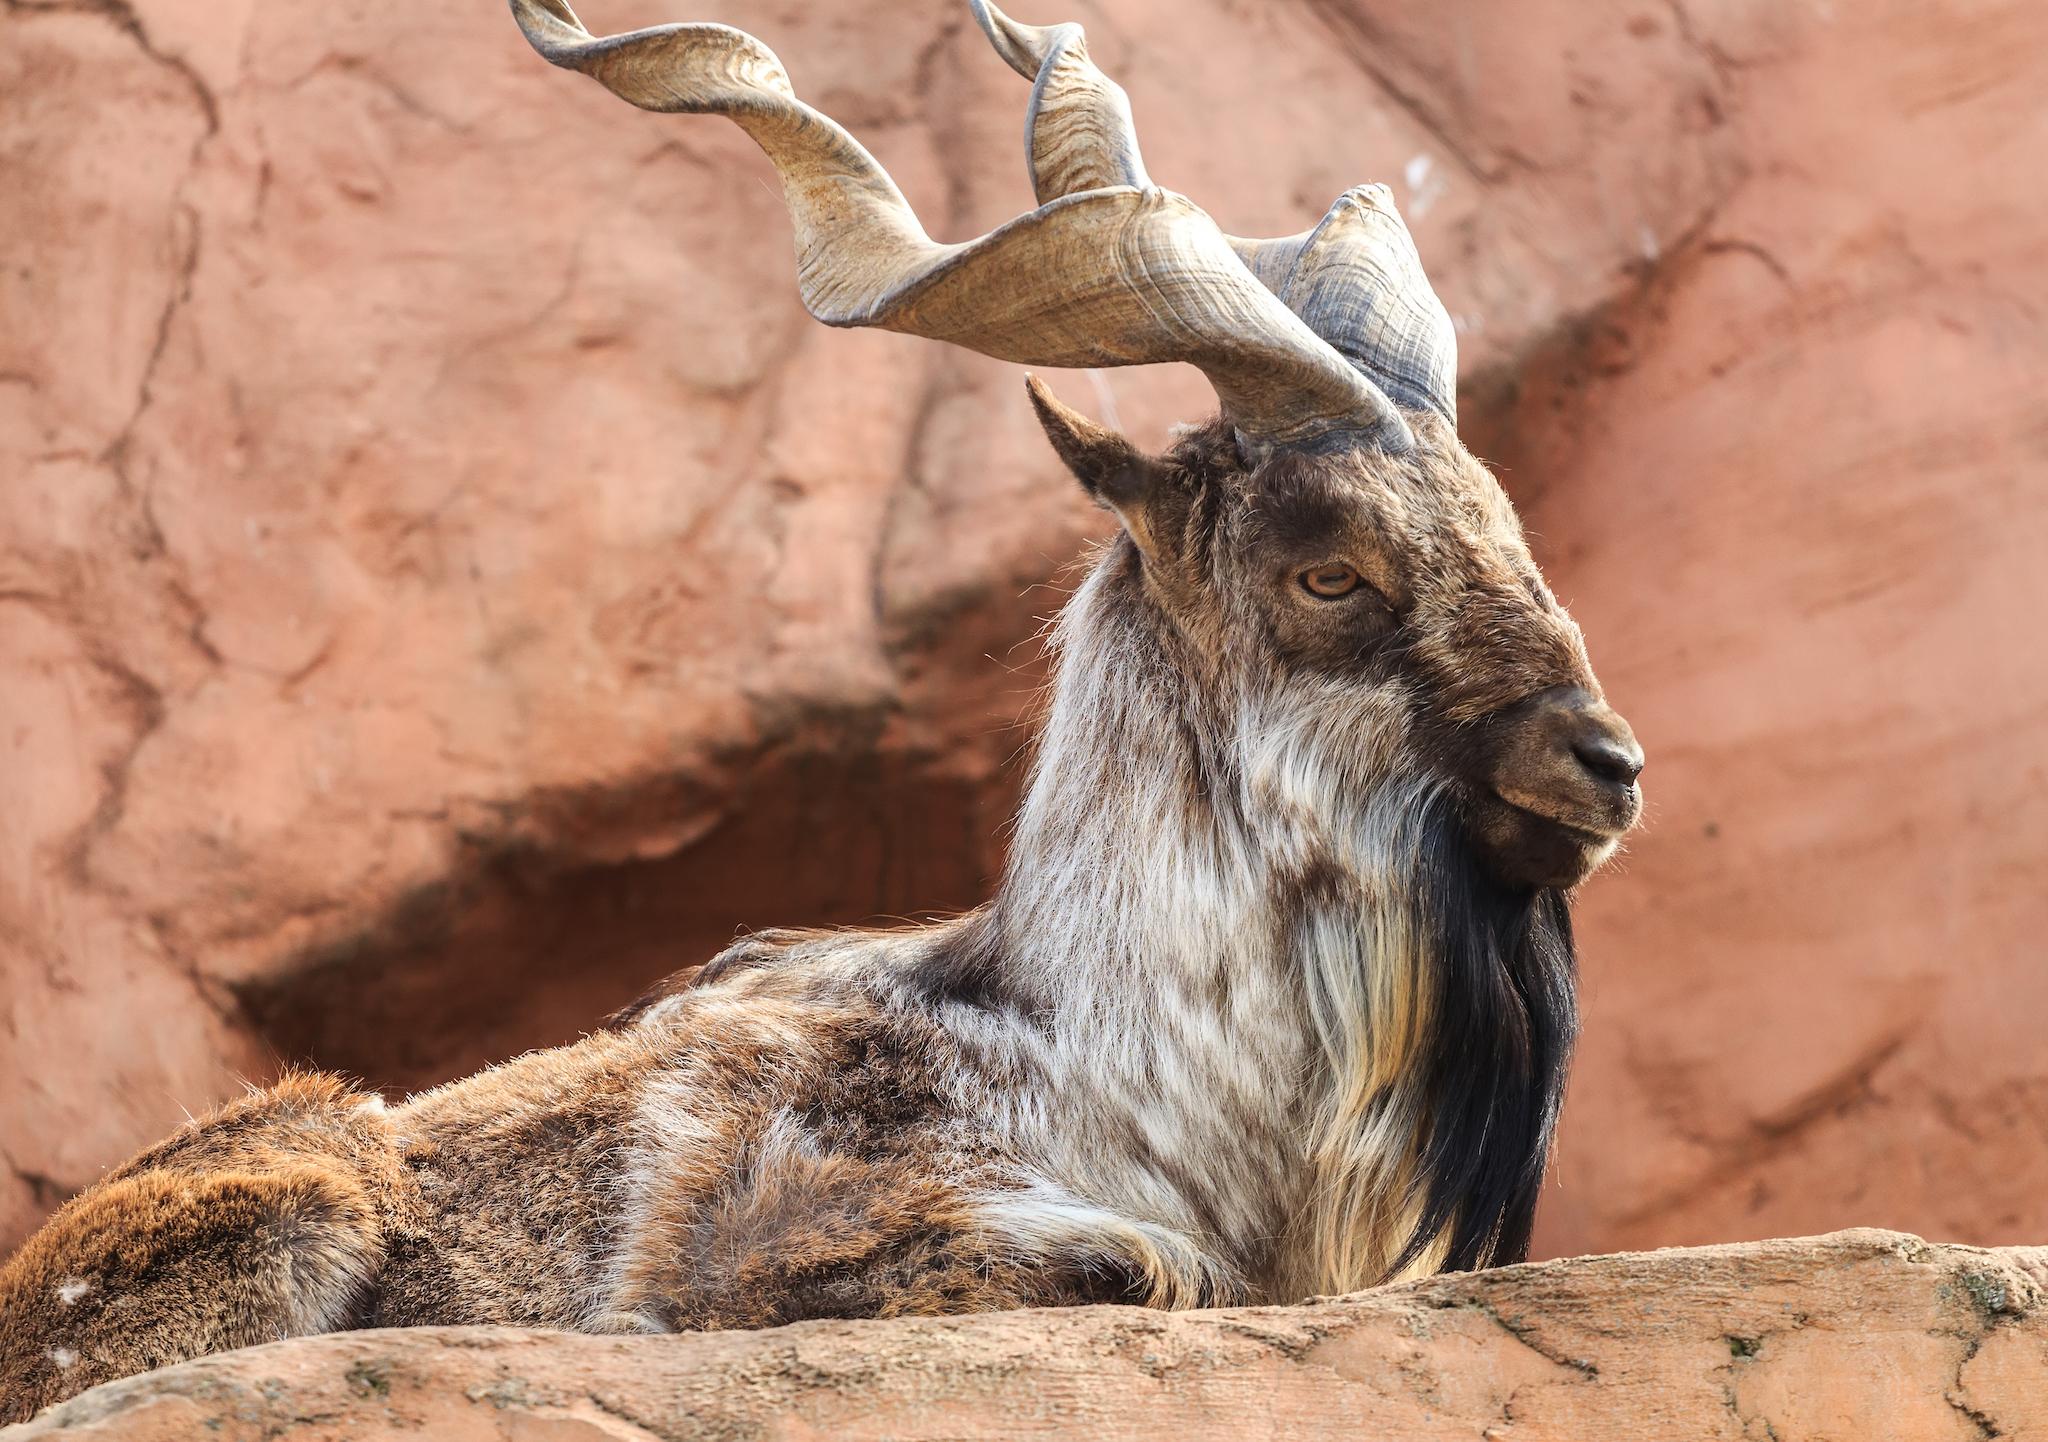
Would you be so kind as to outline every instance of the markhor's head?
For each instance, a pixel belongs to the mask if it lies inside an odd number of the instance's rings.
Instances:
[[[1034,380],[1030,393],[1053,444],[1087,490],[1123,521],[1123,556],[1145,601],[1166,619],[1253,730],[1272,726],[1313,737],[1322,771],[1367,793],[1396,773],[1421,771],[1449,788],[1470,838],[1497,879],[1511,886],[1571,887],[1606,859],[1639,816],[1642,753],[1625,721],[1604,702],[1575,625],[1535,569],[1513,509],[1493,476],[1459,444],[1448,422],[1430,410],[1407,417],[1408,436],[1395,446],[1370,441],[1256,457],[1226,421],[1187,434],[1165,456],[1149,456],[1069,410]]]
[[[1155,459],[1032,390],[1043,421],[1072,470],[1123,521],[1145,596],[1272,728],[1317,731],[1317,756],[1357,785],[1418,764],[1453,797],[1467,834],[1497,881],[1519,888],[1570,886],[1591,873],[1638,817],[1641,754],[1626,724],[1604,703],[1576,629],[1537,574],[1506,496],[1455,438],[1455,334],[1384,186],[1350,190],[1310,232],[1273,241],[1228,237],[1188,198],[1154,185],[1142,161],[1126,94],[1091,62],[1080,27],[1020,25],[985,0],[969,2],[1001,57],[1032,82],[1026,152],[1039,207],[972,243],[933,242],[880,164],[836,122],[799,100],[779,60],[753,36],[720,25],[682,24],[593,39],[563,0],[510,0],[527,38],[550,62],[582,72],[646,110],[722,113],[749,132],[779,170],[795,233],[799,287],[811,314],[831,325],[880,327],[955,343],[1026,365],[1086,368],[1185,361],[1206,373],[1221,401],[1221,418]]]

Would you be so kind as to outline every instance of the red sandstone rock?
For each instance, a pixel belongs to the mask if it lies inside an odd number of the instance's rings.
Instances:
[[[1722,56],[1747,173],[1687,244],[1567,342],[1528,363],[1497,448],[1615,700],[1647,739],[1649,819],[1624,864],[1585,895],[1587,1030],[1542,1241],[1556,1252],[1802,1232],[1854,1221],[1993,1242],[2027,1240],[2048,1224],[2048,1076],[2039,1020],[2048,1014],[2048,651],[2040,619],[2048,613],[2048,188],[2016,183],[2048,148],[2048,9],[2017,3],[1976,7],[1781,6],[1776,37],[1747,32],[1738,13],[1694,7],[1696,36]]]
[[[12,1442],[62,1435],[69,1442],[258,1442],[505,1439],[594,1442],[733,1438],[948,1438],[1223,1439],[1342,1436],[1558,1442],[1685,1438],[1689,1442],[1954,1442],[2048,1436],[2048,1250],[1933,1247],[1905,1235],[1860,1231],[1804,1240],[1573,1260],[1446,1278],[1297,1307],[1166,1314],[1110,1306],[915,1322],[811,1323],[762,1332],[623,1339],[489,1329],[366,1332],[277,1344],[224,1355],[99,1388],[3,1434]]]
[[[1034,672],[1026,641],[1095,520],[1043,450],[1009,367],[884,334],[825,332],[796,305],[785,217],[748,142],[718,121],[641,115],[536,62],[498,6],[16,3],[0,20],[0,1248],[109,1162],[287,1056],[405,1087],[574,1033],[643,983],[750,927],[972,904],[996,864]],[[2038,5],[1524,4],[1120,0],[1076,11],[1133,94],[1153,171],[1245,234],[1298,230],[1353,181],[1392,178],[1464,337],[1469,431],[1507,475],[1614,694],[1650,746],[1652,827],[1584,900],[1589,1023],[1543,1244],[1565,1250],[1880,1222],[1988,1242],[2039,1236],[2048,1217],[2039,937],[2048,921],[2048,681],[2041,664],[2047,194],[2030,182],[2048,138],[2048,19]],[[940,235],[972,234],[1024,207],[1020,90],[952,1],[812,7],[734,0],[717,14],[766,36],[812,96],[868,138]],[[1056,377],[1064,394],[1151,442],[1208,404],[1192,371]],[[601,30],[692,14],[652,0],[589,0]]]

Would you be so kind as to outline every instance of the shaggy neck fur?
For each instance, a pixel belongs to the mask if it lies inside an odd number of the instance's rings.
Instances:
[[[1408,699],[1396,685],[1367,689],[1304,677],[1234,673],[1196,652],[1145,595],[1130,543],[1119,540],[1066,609],[1055,637],[1060,673],[1002,891],[981,923],[1025,1026],[1005,1031],[1006,1063],[1046,1082],[1017,1090],[1035,1105],[1009,1122],[1061,1190],[1153,1221],[1151,1286],[1163,1300],[1285,1299],[1371,1285],[1418,1266],[1468,1268],[1523,1256],[1575,1025],[1567,909],[1557,893],[1510,893],[1483,874],[1463,840],[1453,793],[1406,746]],[[1041,1212],[1060,1209],[1041,1197],[1010,1207],[1009,1225],[1058,1229]],[[1177,1234],[1200,1243],[1187,1255],[1160,1239]]]

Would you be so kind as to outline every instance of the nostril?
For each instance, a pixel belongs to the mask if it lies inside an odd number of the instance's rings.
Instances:
[[[1644,758],[1641,748],[1613,737],[1603,735],[1583,737],[1573,742],[1572,750],[1585,769],[1602,780],[1624,787],[1632,785],[1643,770]]]

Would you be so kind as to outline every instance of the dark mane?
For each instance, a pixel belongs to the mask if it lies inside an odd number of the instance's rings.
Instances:
[[[1449,1238],[1443,1269],[1467,1270],[1525,1260],[1577,1031],[1576,960],[1568,905],[1562,891],[1512,889],[1494,880],[1481,866],[1449,804],[1431,810],[1418,878],[1419,901],[1432,933],[1433,1037],[1424,1059],[1430,1108],[1420,1149],[1417,1225],[1391,1271],[1397,1273],[1418,1258],[1441,1233]]]

